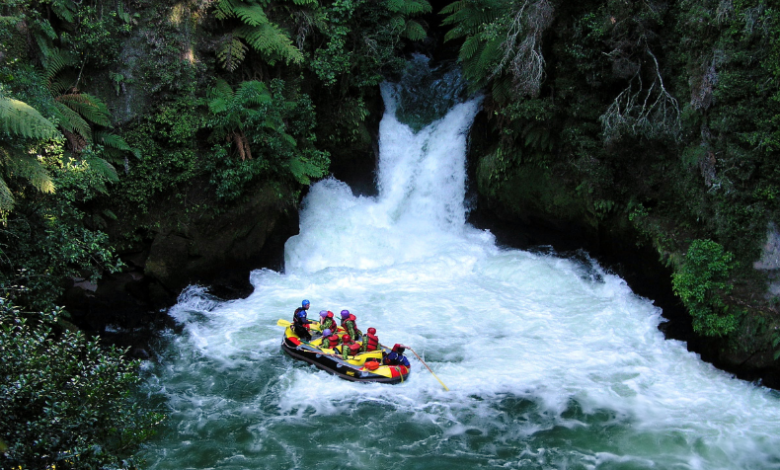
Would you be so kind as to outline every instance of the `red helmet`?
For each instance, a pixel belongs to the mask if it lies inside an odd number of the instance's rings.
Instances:
[[[368,328],[368,333],[374,335],[376,333],[376,329],[372,327]]]
[[[333,318],[334,316],[333,312],[329,311],[327,313],[327,317],[329,318]]]
[[[342,337],[342,341],[345,342],[349,341],[350,340],[350,336],[348,334],[344,334]]]

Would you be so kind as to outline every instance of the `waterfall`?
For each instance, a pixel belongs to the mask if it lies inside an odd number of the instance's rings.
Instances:
[[[780,467],[780,401],[776,392],[736,379],[702,361],[677,341],[667,341],[657,329],[662,313],[651,301],[633,294],[624,281],[592,262],[497,247],[493,235],[465,224],[466,150],[468,129],[480,107],[479,99],[462,100],[449,71],[436,80],[425,74],[426,60],[418,58],[412,73],[418,84],[384,84],[382,91],[387,107],[380,126],[379,196],[354,196],[347,185],[330,177],[313,185],[302,206],[300,233],[285,244],[285,273],[263,269],[250,274],[255,293],[245,299],[225,302],[209,297],[201,287],[188,287],[170,313],[182,327],[181,333],[168,332],[146,369],[145,395],[168,406],[170,418],[164,431],[140,453],[155,469],[376,468],[471,469],[481,467],[537,469],[771,469]],[[446,392],[413,357],[411,380],[396,386],[350,383],[281,354],[279,318],[288,319],[304,297],[312,301],[311,311],[350,309],[363,330],[374,325],[383,344],[399,342],[413,346],[452,391]],[[445,103],[416,114],[406,96],[418,85]],[[421,116],[435,120],[422,125]]]

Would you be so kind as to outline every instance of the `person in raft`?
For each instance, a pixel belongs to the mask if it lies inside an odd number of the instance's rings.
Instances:
[[[356,317],[347,310],[343,310],[340,312],[342,321],[341,325],[353,341],[358,341],[362,335],[362,332],[357,328],[356,321]]]
[[[357,355],[360,351],[362,344],[357,342],[353,342],[348,334],[344,334],[342,337],[342,342],[341,353],[343,359],[347,359],[349,355],[353,356]]]
[[[405,351],[405,347],[400,344],[395,344],[393,347],[391,352],[385,356],[384,361],[385,365],[401,365],[410,368],[410,364],[407,358],[403,354]]]
[[[363,339],[361,351],[364,352],[371,351],[375,351],[379,349],[379,341],[376,335],[376,329],[372,327],[367,329],[367,334],[363,336]]]
[[[331,329],[325,329],[323,332],[321,347],[323,349],[331,349],[338,344],[338,337],[332,333]]]
[[[293,330],[298,337],[305,341],[311,341],[311,335],[309,332],[309,326],[311,322],[307,318],[307,311],[310,306],[309,300],[302,300],[302,306],[297,308],[294,313],[293,322]]]
[[[330,311],[326,311],[326,315],[323,319],[321,323],[321,328],[326,329],[330,329],[334,333],[338,331],[338,326],[334,318],[334,314]],[[322,312],[319,314],[322,315]]]

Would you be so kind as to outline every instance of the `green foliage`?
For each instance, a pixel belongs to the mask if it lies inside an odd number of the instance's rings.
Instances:
[[[216,185],[218,197],[222,199],[234,199],[241,195],[248,182],[267,171],[275,172],[284,179],[291,178],[299,184],[310,184],[310,179],[325,176],[329,163],[328,154],[313,148],[314,137],[313,130],[316,120],[313,104],[307,95],[303,95],[293,86],[290,90],[283,80],[273,80],[269,89],[265,83],[256,81],[242,82],[235,91],[227,82],[220,81],[210,90],[206,102],[211,116],[206,126],[213,130],[209,138],[214,143],[227,141],[231,147],[220,144],[214,145],[209,167],[213,172],[211,182]],[[230,154],[229,147],[235,151],[234,155]]]
[[[0,384],[0,438],[6,444],[0,459],[3,468],[59,468],[82,469],[105,468],[135,468],[136,464],[129,455],[141,443],[150,437],[164,416],[160,413],[139,406],[131,397],[133,388],[140,380],[137,373],[139,364],[125,359],[120,350],[101,348],[97,340],[88,340],[82,332],[59,328],[58,323],[63,314],[61,308],[49,313],[28,314],[13,306],[8,299],[0,298],[0,374],[4,379]]]
[[[707,336],[725,336],[735,330],[737,325],[737,316],[731,311],[723,299],[731,292],[730,275],[733,265],[733,255],[725,250],[721,245],[711,240],[694,240],[689,247],[683,266],[673,276],[673,287],[675,292],[681,299],[693,318],[693,327],[695,331]]]
[[[247,46],[260,53],[263,58],[272,65],[280,59],[287,64],[293,63],[298,64],[303,61],[303,56],[299,49],[295,47],[290,37],[280,26],[269,19],[264,8],[265,2],[260,2],[253,0],[242,1],[238,0],[219,0],[214,4],[216,18],[220,20],[237,19],[243,24],[234,29],[225,39],[218,53],[218,57],[223,67],[231,71],[235,70],[240,62],[244,59]]]
[[[49,120],[45,118],[35,109],[21,101],[1,96],[0,97],[0,132],[9,135],[18,135],[25,138],[42,139],[46,139],[51,138],[57,135],[57,129]]]

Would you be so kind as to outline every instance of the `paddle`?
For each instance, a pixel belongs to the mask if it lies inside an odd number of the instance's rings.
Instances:
[[[407,347],[407,349],[411,350],[420,361],[429,371],[443,387],[445,391],[449,391],[448,387],[440,380],[432,370],[420,357],[412,348]]]

